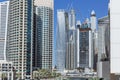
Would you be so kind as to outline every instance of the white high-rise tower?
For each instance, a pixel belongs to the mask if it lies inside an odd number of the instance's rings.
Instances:
[[[92,32],[95,32],[96,30],[97,21],[96,20],[96,15],[94,10],[92,10],[91,15],[91,20],[90,18],[91,22],[91,26]]]
[[[95,61],[95,57],[94,57],[97,53],[98,49],[97,51],[98,47],[97,49],[98,45],[97,47],[97,21],[96,14],[94,10],[92,10],[91,15],[90,21],[91,23],[91,32],[92,30],[91,35],[91,50],[92,62],[93,68],[96,69],[96,62],[98,61]]]
[[[65,67],[65,62],[66,56],[65,58],[66,54],[66,41],[67,37],[65,36],[67,36],[67,32],[68,24],[67,25],[68,21],[68,13],[64,10],[57,10],[57,25],[58,23],[57,30],[57,38],[56,42],[57,40],[56,47],[57,45],[56,49],[57,57],[56,55],[57,59],[57,63],[56,67],[57,65],[57,70],[62,73],[64,71]]]
[[[79,65],[80,61],[80,53],[79,46],[80,46],[79,42],[80,36],[80,32],[79,28],[81,27],[81,22],[79,21],[77,21],[76,25],[77,29],[76,33],[77,31],[77,39],[76,37],[77,41],[76,39],[77,43],[77,46],[76,44],[77,48],[77,67],[80,67],[80,63]]]

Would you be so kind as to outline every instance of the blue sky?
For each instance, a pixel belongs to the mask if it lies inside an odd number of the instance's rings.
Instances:
[[[55,50],[56,42],[55,43],[56,39],[56,28],[57,22],[56,24],[57,21],[56,16],[57,18],[56,13],[57,15],[57,9],[63,9],[67,10],[71,7],[75,9],[77,18],[75,19],[83,21],[85,19],[90,17],[90,14],[92,10],[95,10],[97,18],[99,18],[107,15],[108,13],[108,4],[109,0],[54,0],[54,8],[55,6],[54,11],[54,35],[55,33],[54,38],[54,54],[53,63],[54,65],[56,60],[55,59],[56,54],[55,56],[55,52],[56,48]],[[7,1],[5,0],[0,0],[0,2],[3,1]]]
[[[55,9],[55,19],[56,17],[56,10],[59,9],[64,9],[68,10],[68,7],[69,9],[71,5],[74,9],[75,9],[77,17],[77,19],[85,19],[85,18],[90,16],[90,12],[93,10],[95,10],[96,14],[98,18],[103,16],[107,15],[108,11],[107,13],[108,9],[108,4],[109,0],[53,0],[55,1],[54,5]],[[56,23],[56,18],[55,21]]]
[[[4,1],[8,1],[6,0],[0,0],[0,2]]]

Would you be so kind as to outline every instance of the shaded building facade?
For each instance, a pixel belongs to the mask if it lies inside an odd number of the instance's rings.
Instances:
[[[34,43],[35,41],[34,46],[34,58],[33,56],[34,60],[33,58],[34,62],[34,65],[32,65],[36,68],[44,69],[48,69],[52,70],[52,63],[53,47],[53,34],[54,30],[53,25],[53,14],[54,10],[53,5],[54,7],[53,3],[54,4],[53,0],[35,0],[34,3],[35,7],[34,24]]]
[[[80,35],[79,40],[79,48],[80,52],[79,57],[79,67],[84,68],[89,68],[90,66],[90,69],[93,63],[92,62],[92,57],[93,59],[91,51],[92,50],[91,47],[91,40],[92,42],[91,36],[92,38],[91,33],[91,29],[89,23],[86,22],[82,24],[80,28],[80,33],[79,37]]]

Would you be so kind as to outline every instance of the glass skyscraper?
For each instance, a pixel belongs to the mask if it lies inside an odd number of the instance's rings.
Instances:
[[[70,11],[71,12],[68,12],[64,10],[58,10],[57,13],[57,41],[56,39],[57,43],[57,50],[56,48],[57,58],[56,56],[57,60],[57,70],[61,72],[63,72],[63,70],[72,70],[76,68],[77,66],[77,48],[76,43],[77,45],[77,39],[76,41],[77,37],[76,23],[75,16],[75,12],[72,8]]]
[[[66,51],[66,42],[67,36],[68,26],[69,28],[68,23],[68,13],[64,10],[58,10],[57,13],[57,41],[56,39],[57,43],[56,47],[57,45],[56,49],[57,57],[56,55],[57,59],[57,64],[56,67],[57,65],[57,69],[59,72],[63,72],[64,68],[65,70],[65,65]]]
[[[8,60],[13,62],[13,65],[16,71],[16,74],[20,75],[19,78],[20,79],[26,79],[24,78],[29,77],[30,79],[32,72],[32,48],[33,44],[32,46],[33,32],[33,0],[10,0],[9,17],[8,26],[7,45],[7,56]]]
[[[34,63],[35,61],[34,67],[36,67],[42,69],[48,69],[52,70],[52,62],[53,46],[53,30],[54,32],[53,23],[53,12],[54,10],[53,5],[54,7],[53,3],[54,4],[53,0],[35,0],[35,24],[34,22],[35,27],[34,27],[35,29],[34,34],[35,32],[34,36],[35,44],[34,44],[35,46],[34,61],[35,59]]]
[[[7,39],[6,41],[7,37],[7,31],[8,17],[9,5],[9,1],[3,1],[5,2],[0,2],[0,60],[6,60],[6,43]]]
[[[66,39],[67,37],[66,42],[66,69],[71,70],[76,68],[77,66],[77,50],[76,46],[77,48],[76,44],[77,40],[76,41],[77,36],[76,23],[75,13],[74,9],[71,9],[68,16],[70,17],[68,18],[69,24],[68,22],[69,26],[67,33],[67,35]]]

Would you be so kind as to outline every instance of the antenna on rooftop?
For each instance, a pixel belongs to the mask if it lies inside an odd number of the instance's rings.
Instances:
[[[68,11],[72,9],[73,9],[73,1],[70,2],[72,3],[68,3],[67,6],[66,10]]]
[[[85,20],[86,19],[82,14],[80,10],[76,10],[77,15],[79,15],[79,17],[81,20]]]
[[[66,10],[69,10],[69,6],[70,6],[68,2],[68,4]]]

